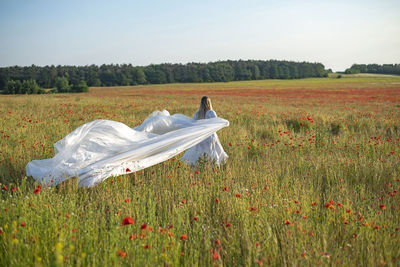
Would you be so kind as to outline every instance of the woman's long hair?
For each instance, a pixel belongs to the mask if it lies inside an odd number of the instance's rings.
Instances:
[[[210,98],[206,97],[208,96],[203,96],[201,99],[200,108],[199,106],[198,114],[196,120],[205,119],[205,115],[208,110],[213,110]]]

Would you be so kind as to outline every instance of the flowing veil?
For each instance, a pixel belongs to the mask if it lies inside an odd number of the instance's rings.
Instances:
[[[116,176],[140,170],[154,165],[169,159],[206,139],[222,128],[229,126],[229,122],[221,118],[215,118],[204,120],[195,120],[182,114],[170,115],[167,110],[154,112],[140,125],[132,129],[123,123],[107,120],[96,120],[82,125],[54,144],[56,155],[52,158],[40,160],[33,160],[26,165],[26,175],[31,176],[40,183],[46,185],[56,185],[72,177],[78,177],[80,186],[90,187],[100,183],[111,176]]]

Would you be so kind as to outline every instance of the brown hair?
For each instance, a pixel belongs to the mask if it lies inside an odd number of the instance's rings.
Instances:
[[[205,115],[208,110],[213,110],[210,98],[206,97],[208,96],[203,96],[201,99],[200,108],[199,106],[198,114],[196,119],[198,120],[201,119],[205,119]]]

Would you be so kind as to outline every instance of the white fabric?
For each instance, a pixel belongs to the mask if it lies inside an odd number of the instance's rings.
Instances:
[[[205,155],[214,162],[218,165],[227,161],[228,156],[223,149],[223,148],[216,133],[213,133],[212,135],[196,145],[188,149],[185,153],[181,159],[188,164],[195,165],[197,160]],[[217,114],[212,110],[208,110],[205,115],[205,119],[217,118]],[[197,119],[198,112],[194,115],[193,119]]]
[[[128,169],[133,172],[149,167],[169,159],[208,138],[220,129],[229,125],[228,121],[221,118],[213,118],[205,120],[196,120],[181,114],[170,115],[165,109],[163,112],[155,111],[139,126],[133,129],[122,123],[108,120],[97,120],[83,124],[54,145],[55,149],[55,156],[49,159],[35,160],[28,163],[26,167],[26,175],[31,176],[40,183],[46,185],[55,185],[71,177],[77,176],[81,186],[93,186],[103,181],[108,177],[126,174]]]

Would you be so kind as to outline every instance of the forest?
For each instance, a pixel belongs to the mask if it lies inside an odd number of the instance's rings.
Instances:
[[[400,64],[385,64],[381,65],[375,64],[354,64],[348,69],[346,69],[345,73],[348,74],[366,73],[385,74],[389,74],[400,75]]]
[[[328,73],[323,64],[319,63],[299,62],[270,60],[266,61],[262,60],[230,60],[206,63],[170,64],[154,64],[146,66],[134,66],[130,64],[120,64],[76,66],[46,66],[42,67],[34,65],[28,66],[13,66],[0,68],[0,88],[5,94],[34,93],[40,93],[44,90],[26,90],[21,86],[26,80],[31,84],[35,83],[40,88],[53,89],[49,92],[76,92],[87,91],[87,86],[123,86],[145,84],[186,83],[221,82],[248,80],[273,79],[294,79],[314,77],[327,77]]]

